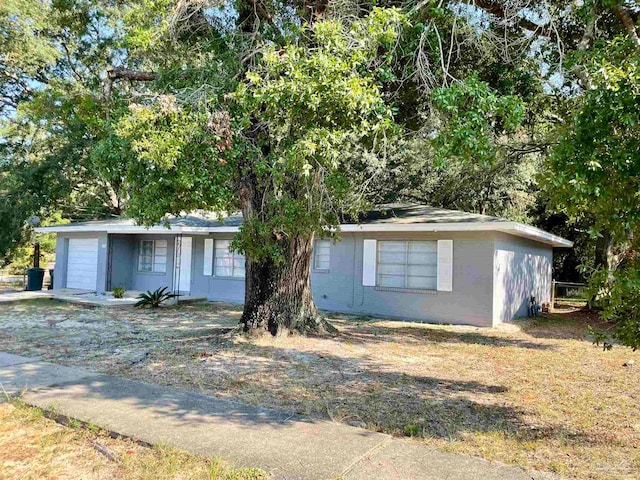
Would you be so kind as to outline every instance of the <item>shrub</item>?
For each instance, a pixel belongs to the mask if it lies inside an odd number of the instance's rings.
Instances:
[[[137,297],[138,301],[135,305],[135,307],[146,308],[157,308],[163,303],[168,300],[179,296],[176,294],[167,292],[168,287],[159,288],[153,292],[149,291],[142,293]]]
[[[112,291],[114,298],[122,298],[124,297],[125,289],[124,287],[114,287],[112,290]]]
[[[596,298],[596,305],[601,308],[601,318],[612,323],[612,327],[604,331],[590,328],[596,344],[600,344],[606,349],[610,349],[616,342],[636,350],[640,349],[640,261],[636,260],[610,274],[604,270],[597,272],[593,277],[591,283],[592,297]]]

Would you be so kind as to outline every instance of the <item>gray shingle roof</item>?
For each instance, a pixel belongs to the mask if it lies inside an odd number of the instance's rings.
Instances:
[[[342,230],[349,231],[441,231],[495,230],[529,238],[558,246],[571,247],[571,242],[531,226],[490,216],[413,204],[387,204],[362,214],[356,219],[343,219]],[[43,233],[56,232],[96,232],[100,231],[110,233],[171,233],[171,227],[175,233],[198,233],[205,234],[215,231],[234,232],[242,223],[242,215],[238,213],[222,217],[216,213],[205,211],[195,211],[179,217],[167,217],[166,223],[148,228],[137,225],[134,219],[122,218],[74,223],[65,225],[38,228],[35,230]]]
[[[482,223],[506,221],[496,217],[414,204],[386,204],[361,214],[357,220],[346,218],[341,224],[401,224],[424,223]],[[178,217],[167,217],[165,222],[172,226],[207,228],[212,228],[224,226],[240,226],[243,220],[242,215],[238,213],[223,217],[213,212],[200,210]],[[93,226],[100,228],[127,226],[137,226],[136,220],[129,218],[122,217],[110,219],[89,221],[66,224],[70,226]]]
[[[380,206],[373,210],[361,214],[358,222],[352,221],[347,221],[342,223],[349,224],[357,223],[370,224],[401,224],[424,223],[479,223],[502,222],[506,220],[495,217],[453,210],[449,210],[430,206],[414,204],[388,204]]]

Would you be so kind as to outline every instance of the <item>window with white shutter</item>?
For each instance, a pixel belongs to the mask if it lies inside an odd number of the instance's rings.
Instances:
[[[437,290],[437,241],[379,241],[377,248],[377,272],[376,285],[382,287],[427,290]]]

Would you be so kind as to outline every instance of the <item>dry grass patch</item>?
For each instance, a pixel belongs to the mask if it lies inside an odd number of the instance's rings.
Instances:
[[[84,479],[89,480],[110,479],[161,480],[263,480],[268,479],[267,473],[253,469],[234,469],[217,460],[193,456],[181,451],[165,446],[150,448],[144,447],[129,440],[112,438],[104,432],[94,428],[66,427],[46,418],[41,410],[26,406],[18,402],[0,404],[0,479],[38,480],[57,479]]]
[[[89,367],[150,382],[181,387],[319,418],[324,418],[399,435],[407,435],[449,451],[469,454],[535,469],[554,471],[568,477],[599,480],[640,478],[640,354],[620,347],[606,353],[586,339],[587,325],[598,323],[598,318],[579,312],[543,317],[493,329],[428,325],[331,314],[331,320],[340,332],[336,337],[240,338],[227,334],[241,315],[238,306],[202,304],[152,312],[93,310],[67,306],[49,311],[43,303],[11,307],[0,313],[0,350],[21,354],[38,354],[49,360]],[[622,367],[628,359],[635,359],[635,367]],[[53,328],[46,325],[52,319],[57,322]]]

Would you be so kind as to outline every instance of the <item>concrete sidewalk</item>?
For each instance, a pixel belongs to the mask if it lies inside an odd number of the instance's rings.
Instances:
[[[271,472],[274,479],[324,479],[366,480],[380,479],[425,480],[539,480],[556,478],[546,473],[533,473],[467,456],[444,453],[420,443],[328,421],[309,419],[277,411],[255,407],[199,394],[91,372],[84,369],[65,367],[14,355],[0,353],[0,382],[8,393],[15,394],[29,388],[21,396],[26,403],[86,422],[90,422],[108,430],[153,444],[164,442],[198,455],[219,457],[239,467],[257,467]]]

